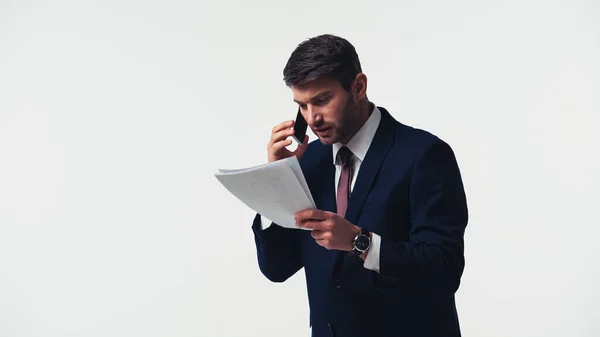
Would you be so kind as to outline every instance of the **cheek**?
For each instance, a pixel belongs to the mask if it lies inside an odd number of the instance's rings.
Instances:
[[[340,124],[343,119],[344,112],[344,108],[341,104],[337,103],[338,104],[333,104],[327,108],[327,109],[324,115],[326,121],[331,124],[336,125]]]

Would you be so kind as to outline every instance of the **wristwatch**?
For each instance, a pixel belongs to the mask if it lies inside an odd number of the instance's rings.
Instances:
[[[371,240],[370,232],[366,229],[365,228],[361,228],[361,230],[355,237],[353,242],[352,249],[350,253],[355,256],[359,256],[367,250],[368,250],[370,246]]]

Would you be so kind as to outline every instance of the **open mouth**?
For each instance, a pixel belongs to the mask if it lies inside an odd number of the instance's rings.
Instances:
[[[323,134],[328,132],[331,128],[329,127],[325,128],[324,128],[316,130],[314,131],[318,134]]]

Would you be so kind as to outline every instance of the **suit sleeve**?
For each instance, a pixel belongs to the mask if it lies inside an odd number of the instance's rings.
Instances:
[[[428,148],[414,166],[409,194],[411,217],[411,229],[408,241],[397,241],[381,237],[380,260],[380,280],[383,287],[408,289],[411,293],[423,296],[444,297],[453,295],[459,286],[464,267],[464,234],[468,219],[467,203],[461,176],[453,151],[448,144],[440,140]]]
[[[257,213],[252,226],[257,252],[258,263],[261,271],[267,278],[273,282],[283,282],[293,275],[303,267],[302,257],[300,244],[299,231],[294,229],[284,228],[274,223],[264,229],[261,215]]]

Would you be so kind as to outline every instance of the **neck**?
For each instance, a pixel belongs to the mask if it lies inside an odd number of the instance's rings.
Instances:
[[[364,101],[359,104],[359,118],[357,122],[356,128],[353,133],[354,134],[364,125],[369,118],[371,114],[374,107],[374,104],[365,99]]]
[[[361,116],[365,116],[364,118],[363,125],[370,116],[374,108],[374,104],[366,99],[360,105]]]

